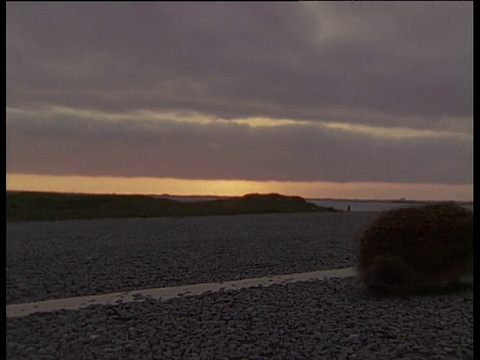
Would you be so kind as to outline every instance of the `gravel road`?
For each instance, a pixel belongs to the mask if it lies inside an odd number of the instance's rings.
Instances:
[[[44,300],[54,298],[107,293],[146,288],[231,280],[354,266],[356,259],[352,246],[352,234],[370,219],[375,213],[314,213],[310,214],[279,214],[170,218],[92,220],[53,222],[7,223],[6,252],[6,304]]]
[[[367,294],[356,278],[343,278],[219,292],[162,301],[148,300],[104,306],[95,305],[82,310],[41,313],[6,320],[6,356],[11,359],[318,359],[473,359],[473,293],[470,289],[439,295],[379,298]],[[7,304],[115,291],[234,279],[354,266],[356,261],[352,245],[354,232],[376,215],[371,213],[328,213],[322,214],[260,215],[214,217],[77,221],[7,224]]]

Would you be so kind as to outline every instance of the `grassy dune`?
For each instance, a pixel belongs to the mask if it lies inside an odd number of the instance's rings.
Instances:
[[[32,192],[7,192],[6,211],[6,221],[41,221],[76,219],[143,217],[217,215],[267,213],[289,213],[335,211],[334,209],[320,207],[299,197],[290,197],[277,194],[251,194],[240,197],[219,200],[190,202],[183,202],[141,195],[109,195],[75,194]]]

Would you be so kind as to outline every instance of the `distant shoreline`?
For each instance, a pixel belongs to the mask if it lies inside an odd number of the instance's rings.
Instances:
[[[242,196],[207,195],[179,195],[163,193],[164,194],[139,194],[107,193],[70,192],[56,191],[41,191],[19,190],[6,190],[6,194],[25,193],[54,194],[73,195],[96,195],[105,196],[109,195],[136,196],[146,196],[154,198],[165,198],[173,200],[186,201],[198,201],[221,200],[237,198]],[[326,201],[349,202],[366,202],[389,203],[401,203],[423,204],[448,201],[452,201],[458,204],[465,205],[473,205],[474,201],[458,200],[454,199],[444,200],[420,200],[403,198],[399,199],[373,199],[367,198],[363,199],[355,198],[332,198],[328,197],[324,198],[310,197],[301,197],[308,201]],[[284,196],[296,196],[294,195],[281,195]]]
[[[223,199],[188,201],[181,201],[164,197],[154,197],[147,195],[115,195],[33,192],[7,192],[7,202],[6,221],[43,221],[87,219],[150,217],[173,217],[227,215],[279,213],[296,213],[335,212],[340,210],[329,207],[320,206],[297,196],[286,196],[274,193],[266,194],[248,194],[241,197],[234,197]]]
[[[399,199],[348,199],[326,198],[309,198],[306,200],[313,201],[327,201],[350,202],[368,202],[391,203],[412,203],[421,204],[434,203],[448,201],[452,201],[458,204],[469,205],[473,205],[473,201],[451,200],[421,200]]]
[[[463,205],[473,205],[473,201],[451,200],[422,200],[400,199],[355,199],[333,198],[305,198],[306,201],[329,201],[351,203],[362,203],[366,202],[371,203],[384,203],[407,204],[424,204],[448,201],[452,201],[458,204]],[[164,198],[181,201],[200,201],[219,200],[224,199],[235,198],[235,196],[222,196],[210,195],[212,196],[204,195],[176,195],[164,194],[162,195],[148,195],[157,198]]]

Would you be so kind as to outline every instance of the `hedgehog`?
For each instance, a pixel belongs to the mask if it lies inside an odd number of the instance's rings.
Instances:
[[[420,292],[439,291],[450,288],[458,287],[465,276],[473,276],[473,212],[457,205],[453,202],[441,202],[420,206],[394,209],[383,212],[369,225],[359,238],[359,252],[358,275],[363,284],[371,291],[378,294],[404,294]]]

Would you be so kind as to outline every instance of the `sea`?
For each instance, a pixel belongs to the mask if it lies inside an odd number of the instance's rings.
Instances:
[[[421,202],[415,201],[410,202],[406,201],[400,201],[358,200],[341,200],[307,199],[307,201],[314,203],[319,206],[326,207],[331,207],[338,210],[358,212],[379,212],[391,209],[406,207],[410,207],[427,204],[432,202],[424,201]],[[461,206],[473,211],[473,203],[463,202],[456,202]]]

